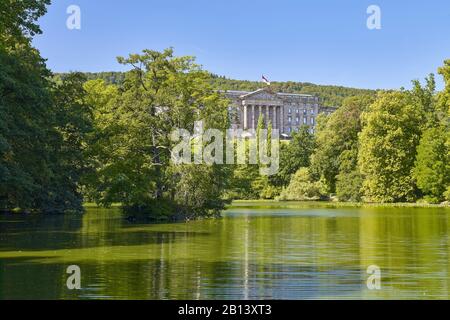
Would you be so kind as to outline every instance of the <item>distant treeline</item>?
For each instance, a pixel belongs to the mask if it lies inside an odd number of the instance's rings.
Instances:
[[[318,85],[306,82],[298,82],[289,81],[285,82],[271,82],[272,89],[278,92],[309,94],[316,95],[321,99],[323,106],[341,106],[345,98],[361,95],[376,95],[377,90],[361,89],[340,86],[324,85]],[[239,80],[229,79],[223,76],[211,74],[211,84],[214,89],[221,90],[231,90],[254,91],[266,85],[257,81]],[[88,80],[102,79],[109,84],[121,85],[125,78],[125,72],[106,72],[92,73],[88,72],[84,74]],[[55,77],[58,81],[65,74],[56,74]]]

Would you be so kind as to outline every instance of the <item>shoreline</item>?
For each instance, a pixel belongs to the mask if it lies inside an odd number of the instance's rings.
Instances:
[[[439,208],[450,209],[450,203],[433,204],[423,203],[372,203],[356,202],[322,201],[289,201],[267,200],[234,200],[229,204],[225,206],[224,212],[230,209],[248,207],[246,208],[257,207],[264,207],[269,208],[273,207],[284,208],[343,208],[420,208]],[[122,205],[120,203],[116,203],[108,207],[103,207],[91,202],[87,202],[83,204],[83,209],[102,209],[106,210],[113,209],[122,209]],[[23,212],[11,211],[6,211],[0,210],[0,215],[11,214],[24,214]],[[25,213],[31,215],[40,215],[36,213]]]
[[[337,207],[383,207],[390,208],[388,207],[423,208],[445,208],[450,209],[450,203],[442,204],[414,203],[375,203],[353,202],[345,202],[323,201],[288,201],[266,200],[234,200],[231,204],[227,206],[227,209],[235,207],[240,207],[240,205],[246,204],[248,207],[249,204],[260,205],[284,207],[326,207],[330,208]]]

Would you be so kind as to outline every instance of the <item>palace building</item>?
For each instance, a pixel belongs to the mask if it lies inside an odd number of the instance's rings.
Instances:
[[[337,109],[333,107],[322,107],[317,96],[305,94],[273,93],[269,87],[252,92],[240,91],[224,91],[225,96],[232,101],[229,107],[229,112],[232,124],[232,128],[245,130],[256,129],[260,115],[262,115],[266,126],[270,122],[273,128],[279,130],[281,137],[286,139],[290,138],[293,132],[297,131],[303,125],[308,125],[313,133],[316,124],[316,120],[318,115],[323,112],[329,114]]]

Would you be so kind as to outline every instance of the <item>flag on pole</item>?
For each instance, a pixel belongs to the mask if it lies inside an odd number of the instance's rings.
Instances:
[[[268,85],[269,87],[271,84],[271,83],[263,74],[262,77],[262,81]]]

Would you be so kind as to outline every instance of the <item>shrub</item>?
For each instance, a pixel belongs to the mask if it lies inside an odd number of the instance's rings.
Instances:
[[[443,195],[445,200],[448,201],[450,201],[450,187],[449,185]]]
[[[315,200],[319,200],[324,197],[325,193],[325,188],[324,184],[320,181],[316,182],[311,181],[311,177],[307,168],[300,168],[295,174],[287,188],[284,189],[278,199],[281,200],[291,200],[296,201]]]

